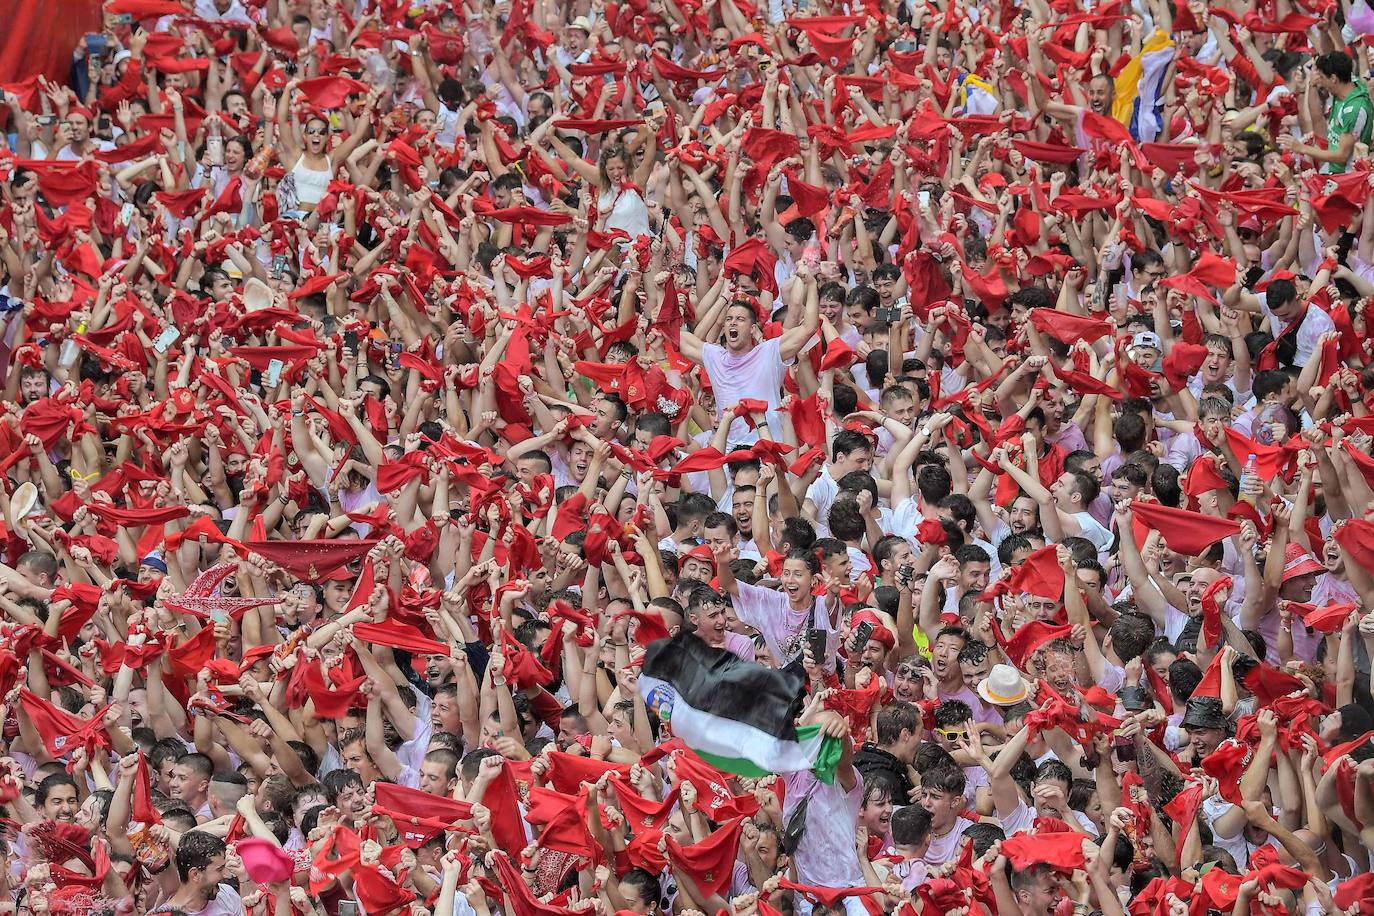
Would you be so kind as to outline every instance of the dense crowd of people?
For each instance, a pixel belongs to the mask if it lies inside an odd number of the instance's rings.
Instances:
[[[1116,1],[510,0],[468,4],[389,0],[113,0],[64,73],[3,85],[5,149],[0,155],[1,744],[0,909],[19,914],[671,916],[1030,916],[1374,913],[1374,756],[1370,656],[1374,646],[1374,257],[1370,8],[1364,0]],[[816,726],[843,748],[834,770],[734,771],[675,732],[667,706],[638,682],[646,650],[666,639],[776,670],[797,696],[783,730]]]

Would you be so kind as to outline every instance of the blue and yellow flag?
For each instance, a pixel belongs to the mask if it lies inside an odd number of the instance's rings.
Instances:
[[[1162,129],[1162,110],[1166,77],[1177,47],[1168,34],[1157,30],[1144,43],[1140,53],[1126,65],[1116,79],[1115,89],[1116,93],[1112,116],[1126,126],[1138,142],[1153,142]]]

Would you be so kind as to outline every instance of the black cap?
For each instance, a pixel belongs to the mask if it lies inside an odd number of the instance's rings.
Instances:
[[[1188,700],[1185,715],[1182,721],[1183,727],[1192,727],[1213,729],[1228,730],[1231,724],[1223,711],[1222,701],[1218,698],[1210,697],[1193,697]]]

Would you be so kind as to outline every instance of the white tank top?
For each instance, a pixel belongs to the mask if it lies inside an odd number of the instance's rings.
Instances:
[[[314,207],[325,195],[328,185],[333,177],[333,169],[315,170],[309,167],[306,162],[306,157],[303,153],[291,171],[295,184],[298,204]]]

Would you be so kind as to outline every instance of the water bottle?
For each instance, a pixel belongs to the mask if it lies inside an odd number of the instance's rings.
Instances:
[[[383,93],[391,88],[395,81],[395,72],[382,53],[378,53],[370,56],[367,61],[366,67],[373,77],[374,84]]]
[[[1245,488],[1245,484],[1247,480],[1252,479],[1258,475],[1257,458],[1255,454],[1249,453],[1243,471],[1241,479],[1240,494],[1240,499],[1255,506],[1255,500],[1254,496],[1246,493]]]

